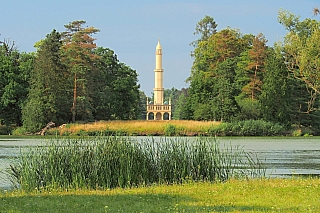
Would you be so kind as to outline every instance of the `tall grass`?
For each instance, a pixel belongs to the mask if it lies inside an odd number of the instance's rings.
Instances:
[[[50,134],[67,135],[77,135],[81,136],[88,135],[113,135],[121,133],[127,135],[146,135],[150,136],[155,135],[166,135],[170,134],[179,135],[196,135],[203,134],[209,130],[213,126],[217,125],[221,122],[202,121],[198,121],[176,120],[156,121],[136,120],[134,121],[102,121],[84,124],[68,124],[62,128],[54,128],[49,131]]]
[[[26,191],[41,190],[76,189],[80,188],[91,189],[100,189],[122,187],[122,188],[166,183],[164,184],[180,183],[191,181],[225,181],[231,178],[256,177],[265,175],[261,163],[254,154],[248,153],[237,147],[231,147],[221,146],[215,138],[200,137],[193,141],[189,138],[161,138],[157,141],[153,138],[149,138],[139,141],[129,137],[113,137],[109,136],[85,139],[54,139],[45,144],[21,153],[17,161],[8,172],[10,177],[16,186]]]

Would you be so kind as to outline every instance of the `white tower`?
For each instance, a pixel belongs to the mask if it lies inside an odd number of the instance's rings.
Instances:
[[[162,48],[160,44],[160,40],[158,40],[158,43],[156,47],[156,67],[154,71],[155,75],[155,86],[153,90],[154,92],[154,101],[149,102],[147,98],[147,114],[146,119],[149,120],[149,115],[151,120],[171,120],[171,100],[168,101],[170,102],[164,102],[164,96],[163,79],[162,58]]]
[[[163,82],[163,78],[162,59],[162,48],[160,44],[160,40],[158,40],[158,43],[156,47],[156,67],[154,71],[155,73],[155,86],[153,90],[154,90],[154,104],[159,105],[163,104],[163,97],[164,93]]]

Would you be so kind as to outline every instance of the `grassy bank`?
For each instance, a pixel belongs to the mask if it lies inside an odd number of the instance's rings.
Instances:
[[[51,130],[47,133],[52,135],[71,136],[69,135],[78,136],[90,136],[123,135],[158,136],[158,135],[173,136],[197,136],[201,135],[208,136],[216,135],[221,136],[272,136],[284,134],[284,129],[281,125],[260,120],[253,120],[241,121],[230,123],[225,123],[210,121],[188,121],[182,120],[160,121],[143,121],[140,120],[136,121],[104,121],[82,124],[67,124]]]
[[[169,121],[154,121],[136,120],[134,121],[102,121],[84,124],[69,124],[56,128],[50,130],[51,134],[57,133],[60,135],[113,135],[117,134],[126,135],[146,135],[150,136],[161,135],[187,135],[192,136],[207,132],[213,126],[217,125],[221,122],[213,122],[191,121],[182,121],[184,120],[176,121],[173,120]]]
[[[106,191],[92,190],[61,191],[41,192],[37,191],[30,193],[19,191],[0,193],[0,212],[87,212],[176,212],[279,212],[283,213],[304,212],[320,212],[320,179],[255,179],[250,181],[242,180],[233,180],[223,183],[217,183],[213,184],[205,182],[193,183],[188,183],[180,185],[161,185],[138,188],[105,190]]]

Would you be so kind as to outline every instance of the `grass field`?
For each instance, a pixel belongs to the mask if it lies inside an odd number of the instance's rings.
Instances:
[[[66,133],[71,134],[75,134],[82,131],[86,132],[103,130],[116,131],[114,132],[120,131],[128,133],[129,135],[133,135],[137,134],[142,135],[164,135],[170,131],[182,135],[195,135],[206,132],[210,128],[215,125],[221,124],[220,122],[208,121],[193,121],[181,120],[159,121],[133,120],[135,121],[100,121],[91,123],[83,124],[68,124],[61,128],[54,128],[49,131],[59,131],[59,135],[66,135]]]
[[[289,212],[320,212],[320,179],[255,179],[251,180],[233,180],[223,183],[188,183],[180,185],[164,185],[127,189],[117,189],[102,191],[82,191],[82,190],[58,192],[38,192],[26,193],[19,191],[0,193],[0,212],[106,212],[247,212]]]

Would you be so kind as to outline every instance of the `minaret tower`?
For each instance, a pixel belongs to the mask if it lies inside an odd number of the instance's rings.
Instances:
[[[160,40],[158,40],[158,43],[156,47],[156,67],[154,71],[155,75],[155,86],[153,90],[154,92],[154,101],[148,101],[148,98],[147,101],[147,112],[146,119],[149,120],[171,120],[171,100],[167,101],[164,102],[164,96],[163,79],[162,58],[162,48],[160,44]]]
[[[154,71],[155,73],[155,86],[153,90],[154,90],[154,104],[156,105],[163,104],[163,97],[164,93],[163,82],[163,78],[162,59],[162,48],[160,44],[160,40],[158,40],[158,43],[156,47],[156,67]]]

